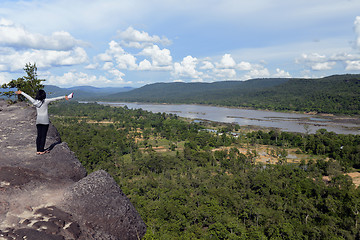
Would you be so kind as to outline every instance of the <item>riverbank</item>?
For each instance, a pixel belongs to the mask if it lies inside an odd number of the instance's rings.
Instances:
[[[239,124],[241,126],[256,126],[268,128],[275,128],[282,131],[306,133],[314,133],[320,129],[324,129],[340,134],[360,134],[360,117],[341,116],[325,114],[317,114],[315,115],[299,113],[282,112],[278,112],[266,110],[258,110],[237,108],[219,107],[207,105],[185,104],[165,104],[145,103],[123,102],[98,102],[99,104],[115,106],[127,106],[128,108],[139,109],[139,108],[156,113],[158,112],[175,114],[181,117],[192,119],[207,120],[216,122],[231,123]]]

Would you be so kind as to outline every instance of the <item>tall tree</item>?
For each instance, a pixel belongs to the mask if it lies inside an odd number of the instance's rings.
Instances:
[[[27,63],[24,68],[24,72],[25,71],[27,75],[19,78],[15,80],[14,79],[8,83],[1,86],[5,89],[9,89],[9,91],[2,93],[2,95],[4,95],[10,98],[11,97],[16,94],[15,93],[15,92],[10,90],[12,88],[15,88],[25,92],[30,95],[30,96],[35,97],[37,91],[45,87],[42,83],[46,79],[38,79],[37,76],[37,68],[36,63],[32,64],[31,63]],[[18,95],[18,100],[20,101],[24,101],[25,99],[22,95]]]

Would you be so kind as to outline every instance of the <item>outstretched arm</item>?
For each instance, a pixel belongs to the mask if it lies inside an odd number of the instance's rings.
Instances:
[[[14,93],[19,94],[20,94],[27,98],[33,105],[35,101],[32,97],[25,93],[19,90]]]
[[[48,99],[49,102],[54,101],[60,100],[64,98],[67,100],[71,99],[71,97],[72,99],[74,94],[72,92],[71,94],[64,96],[54,98]]]
[[[51,98],[47,98],[46,101],[51,102],[60,100],[65,98],[66,100],[66,96],[61,96],[59,97]]]

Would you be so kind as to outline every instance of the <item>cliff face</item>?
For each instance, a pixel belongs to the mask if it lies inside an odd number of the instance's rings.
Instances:
[[[50,147],[51,152],[43,155],[36,155],[36,127],[35,123],[36,113],[34,108],[24,103],[20,103],[8,106],[5,101],[0,100],[0,239],[56,240],[65,239],[140,239],[146,233],[146,227],[139,214],[109,174],[104,171],[97,171],[87,176],[86,171],[68,147],[66,143],[62,142],[54,126],[50,125],[48,134],[46,147]]]

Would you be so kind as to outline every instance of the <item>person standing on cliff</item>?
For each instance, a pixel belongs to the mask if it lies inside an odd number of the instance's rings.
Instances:
[[[37,125],[37,137],[36,142],[37,150],[37,154],[40,155],[44,154],[48,152],[44,150],[46,139],[47,133],[49,126],[50,122],[48,114],[48,107],[49,103],[55,101],[60,100],[65,98],[67,100],[71,99],[73,97],[73,93],[69,94],[68,96],[64,96],[53,98],[46,99],[46,92],[43,90],[39,90],[36,95],[35,99],[34,100],[31,96],[19,90],[14,93],[19,94],[20,94],[27,98],[36,108],[37,112],[36,127]]]

